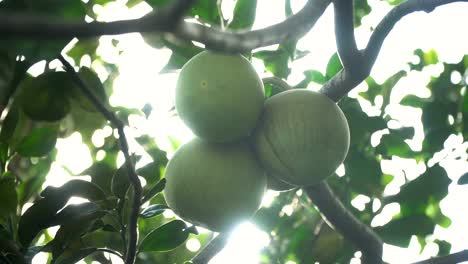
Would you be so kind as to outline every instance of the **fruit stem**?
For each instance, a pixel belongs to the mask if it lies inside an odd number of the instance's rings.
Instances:
[[[262,79],[262,81],[264,85],[269,84],[279,87],[282,91],[285,91],[293,89],[287,82],[280,78],[276,77],[272,76],[274,77],[267,77]]]

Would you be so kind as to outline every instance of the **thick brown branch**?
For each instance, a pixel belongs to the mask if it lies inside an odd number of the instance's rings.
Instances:
[[[206,264],[216,255],[223,249],[226,244],[228,240],[228,235],[223,233],[220,233],[220,234],[209,242],[191,261],[194,264]]]
[[[299,12],[282,22],[260,30],[235,32],[225,31],[221,31],[215,28],[211,28],[197,24],[191,23],[187,23],[179,24],[178,28],[172,33],[176,36],[187,40],[193,40],[205,44],[207,48],[224,51],[237,52],[249,51],[256,48],[267,46],[283,42],[287,40],[300,38],[308,32],[315,24],[318,19],[323,13],[328,5],[330,4],[331,0],[310,0]]]
[[[464,250],[462,251],[445,256],[437,257],[417,262],[413,263],[414,264],[447,264],[460,263],[466,261],[468,261],[468,250]]]
[[[141,183],[135,170],[134,165],[129,153],[128,145],[124,129],[124,125],[114,113],[106,108],[100,101],[91,91],[81,77],[77,73],[73,67],[61,54],[58,58],[79,88],[106,119],[110,121],[112,125],[116,128],[119,134],[119,138],[120,146],[125,158],[128,176],[133,188],[133,202],[128,224],[129,234],[125,263],[128,264],[133,264],[135,260],[138,238],[138,231],[137,222],[141,203],[142,189]]]
[[[4,37],[17,37],[43,39],[77,37],[92,37],[104,35],[112,35],[136,32],[163,31],[169,31],[173,29],[181,19],[185,12],[195,0],[179,0],[161,8],[139,19],[126,20],[110,22],[95,22],[87,23],[83,21],[68,21],[55,18],[40,16],[35,16],[29,13],[22,13],[4,12],[0,13],[0,34]]]
[[[328,185],[324,182],[317,185],[305,188],[304,189],[307,194],[312,201],[319,209],[323,215],[342,235],[356,245],[363,252],[363,263],[374,264],[382,263],[383,242],[381,240],[372,229],[361,222],[346,208],[336,196]]]
[[[334,12],[335,30],[336,42],[339,56],[345,68],[351,70],[358,67],[360,60],[362,55],[358,49],[357,46],[354,33],[354,25],[353,0],[334,0]]]
[[[89,23],[64,21],[41,17],[31,17],[31,15],[9,14],[0,14],[0,35],[7,37],[19,37],[44,39],[70,37],[90,37],[104,35],[111,35],[135,32],[164,32],[186,40],[193,40],[205,44],[208,48],[213,49],[233,52],[248,51],[256,48],[284,42],[286,40],[299,38],[309,31],[315,24],[332,0],[310,0],[301,11],[282,22],[260,30],[250,31],[223,31],[219,29],[189,22],[177,22],[183,11],[193,0],[176,1],[174,5],[162,8],[140,19],[110,22],[95,22]]]

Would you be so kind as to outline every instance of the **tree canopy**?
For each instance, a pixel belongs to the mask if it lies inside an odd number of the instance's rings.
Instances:
[[[371,0],[309,0],[295,13],[290,0],[283,0],[284,9],[270,11],[284,13],[285,20],[261,29],[252,29],[257,19],[258,0],[236,0],[224,6],[229,0],[60,0],[2,0],[0,8],[0,263],[30,263],[37,254],[46,253],[48,263],[112,263],[110,255],[127,263],[208,263],[227,243],[229,234],[205,232],[171,214],[163,195],[166,182],[164,172],[171,155],[181,144],[171,137],[172,148],[164,148],[152,134],[131,132],[135,118],[148,121],[159,113],[172,114],[174,109],[160,109],[149,100],[142,108],[130,108],[115,104],[110,99],[115,92],[114,82],[123,72],[120,64],[102,55],[103,35],[111,42],[105,47],[119,56],[124,49],[116,35],[138,32],[153,49],[171,51],[167,62],[160,72],[147,71],[161,75],[177,73],[192,57],[207,49],[228,54],[240,53],[250,60],[261,63],[266,98],[290,89],[307,88],[317,90],[337,103],[347,118],[351,134],[349,152],[341,168],[321,183],[284,192],[270,192],[272,202],[260,208],[250,220],[257,228],[268,234],[270,242],[261,252],[260,263],[347,263],[358,257],[362,263],[383,263],[384,243],[406,248],[415,237],[422,250],[429,245],[439,247],[433,258],[417,263],[455,263],[468,260],[468,250],[453,253],[451,242],[433,236],[437,228],[451,229],[451,219],[441,210],[441,203],[454,185],[465,188],[468,183],[467,149],[468,127],[468,54],[461,54],[457,63],[440,60],[437,50],[415,49],[413,58],[381,83],[370,75],[385,40],[395,25],[407,15],[421,11],[429,13],[441,6],[467,0],[383,0],[390,10],[373,28],[363,49],[358,46],[355,32],[366,17],[373,14]],[[290,81],[295,62],[312,58],[321,50],[299,49],[298,42],[313,29],[327,8],[333,8],[336,45],[337,49],[322,69],[309,67],[296,84]],[[58,187],[44,185],[60,151],[56,142],[69,138],[78,131],[92,158],[90,167],[78,173],[65,168],[74,178]],[[99,10],[118,3],[131,8],[144,5],[153,11],[139,18],[111,21],[99,20]],[[440,72],[430,75],[425,86],[428,97],[411,92],[395,103],[398,83],[439,66]],[[411,124],[402,124],[391,109],[396,106],[404,111],[420,113],[420,119]],[[444,164],[448,159],[464,166],[460,175],[450,175]],[[402,159],[412,164],[394,173],[385,170],[385,164],[398,164]],[[201,242],[202,249],[192,253],[185,245],[190,238]],[[387,209],[397,204],[398,210],[385,221],[379,221]],[[419,143],[412,144],[420,126],[422,130]],[[377,109],[376,115],[364,110],[365,105]],[[83,203],[69,203],[71,198],[84,198]],[[164,124],[156,124],[150,129],[165,130]],[[97,134],[103,135],[101,144],[96,143]],[[352,90],[359,85],[359,92],[349,95]],[[387,194],[391,185],[397,192]]]

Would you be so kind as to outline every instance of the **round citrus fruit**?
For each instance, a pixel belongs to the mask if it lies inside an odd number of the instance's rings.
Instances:
[[[344,160],[348,152],[350,137],[348,124],[346,118],[341,110],[334,102],[324,95],[313,91],[302,89],[285,91],[266,100],[262,116],[253,138],[255,150],[260,161],[269,173],[276,176],[281,180],[294,185],[303,186],[316,184],[332,174]]]
[[[261,114],[264,101],[264,94],[263,83],[249,61],[240,55],[234,55],[205,51],[196,55],[183,66],[176,85],[176,109],[180,117],[191,130],[199,137],[209,141],[218,142],[233,141],[248,136],[255,126]]]
[[[166,184],[164,192],[166,201],[170,208],[183,219],[214,231],[227,231],[240,221],[248,219],[259,207],[266,188],[266,177],[264,171],[247,144],[242,142],[222,144],[212,143],[196,138],[179,148],[170,160],[165,171]]]

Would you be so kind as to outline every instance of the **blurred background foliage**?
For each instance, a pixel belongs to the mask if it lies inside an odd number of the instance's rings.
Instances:
[[[98,56],[99,38],[42,41],[10,38],[0,40],[0,109],[2,113],[0,136],[0,263],[27,263],[38,251],[49,252],[48,258],[55,263],[70,263],[82,259],[86,262],[112,263],[102,249],[109,249],[123,253],[126,236],[126,224],[129,208],[129,185],[124,165],[118,166],[118,140],[115,133],[107,133],[100,147],[93,143],[93,136],[97,130],[103,130],[110,125],[81,93],[68,75],[53,60],[67,47],[66,55],[78,63],[85,55],[105,70],[105,78],[100,77],[93,68],[81,67],[78,72],[102,103],[112,109],[128,126],[131,115],[147,119],[151,114],[151,106],[130,109],[109,104],[108,98],[113,94],[113,82],[119,74],[119,67]],[[379,84],[372,77],[366,78],[367,89],[352,97],[343,98],[339,103],[349,122],[351,133],[351,147],[343,168],[329,179],[329,183],[351,212],[370,226],[386,205],[398,203],[400,211],[390,219],[374,228],[386,243],[407,248],[413,235],[423,247],[429,242],[438,244],[440,256],[449,254],[451,245],[446,241],[431,238],[436,225],[448,229],[452,221],[442,213],[439,203],[447,194],[451,180],[440,163],[447,156],[467,160],[466,155],[456,154],[455,147],[446,148],[447,139],[452,135],[460,135],[465,143],[468,136],[468,101],[467,82],[468,54],[458,63],[440,62],[436,51],[414,50],[417,62],[409,62],[407,67],[395,73]],[[322,219],[310,200],[299,190],[272,194],[275,200],[257,212],[251,222],[270,236],[270,244],[262,252],[261,263],[285,263],[290,260],[299,263],[349,263],[357,249]],[[195,238],[203,245],[213,237],[213,233],[201,232],[171,215],[160,192],[164,189],[164,169],[168,159],[167,154],[151,136],[141,135],[135,139],[151,161],[142,162],[142,156],[134,155],[138,175],[145,179],[144,204],[138,224],[141,242],[137,263],[184,263],[196,254],[183,245],[188,239]],[[424,136],[421,147],[417,149],[407,143],[415,137],[415,126],[390,125],[398,122],[386,108],[391,104],[394,86],[403,78],[434,64],[441,64],[444,70],[437,76],[433,76],[427,84],[430,96],[423,98],[413,94],[407,95],[397,103],[412,110],[420,110]],[[92,156],[92,165],[60,188],[42,186],[57,155],[56,140],[68,137],[75,132],[80,133]],[[105,6],[113,0],[92,0],[85,2],[74,0],[2,0],[0,6],[2,12],[18,11],[78,20],[97,17],[93,9],[96,5]],[[255,21],[257,0],[236,0],[231,20],[224,17],[216,0],[198,0],[188,14],[203,23],[223,26],[229,29],[250,29]],[[291,72],[291,63],[309,53],[296,48],[297,41],[287,41],[272,49],[259,49],[248,55],[263,62],[266,72],[261,74],[287,79]],[[174,39],[162,34],[143,34],[144,40],[156,49],[170,49],[172,53],[161,74],[178,70],[192,57],[203,50],[199,45]],[[382,170],[382,163],[396,158],[413,160],[424,168],[418,177],[404,177],[405,182],[396,194],[383,195],[396,176]],[[303,73],[304,77],[295,87],[324,84],[342,68],[339,58],[335,53],[329,60],[325,71],[310,68]],[[355,27],[372,11],[366,0],[356,0],[355,5]],[[28,71],[32,66],[45,61],[43,73],[33,77]],[[379,109],[379,114],[369,115],[362,109],[363,101]],[[146,0],[155,10],[171,0]],[[357,197],[365,197],[366,202],[359,209],[350,203]],[[266,95],[271,96],[281,91],[273,85],[266,85]],[[72,196],[87,199],[83,204],[66,204]],[[291,0],[284,0],[285,16],[292,15]],[[467,173],[458,179],[458,184],[468,184]],[[128,0],[127,6],[135,6],[144,0]],[[119,52],[118,41],[113,39],[112,45]],[[52,226],[59,227],[55,233],[49,231]],[[454,82],[453,73],[461,77]],[[173,149],[177,148],[178,142],[173,140]],[[402,2],[386,0],[393,5]],[[81,176],[91,177],[89,182]]]

